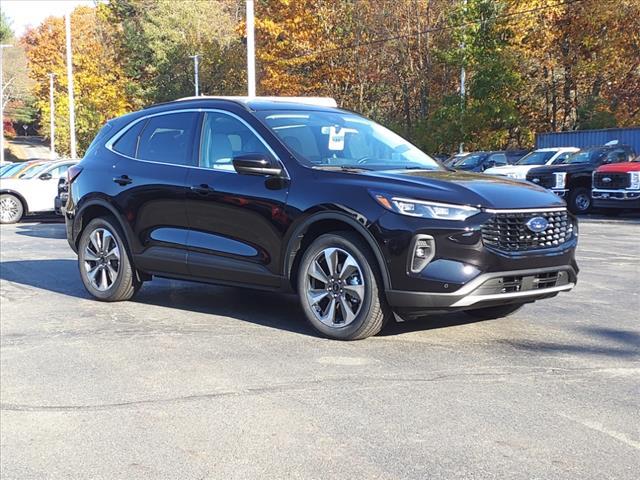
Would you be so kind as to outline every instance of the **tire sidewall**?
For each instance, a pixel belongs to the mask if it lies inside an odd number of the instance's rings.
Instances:
[[[13,218],[8,221],[0,221],[0,223],[5,224],[12,224],[16,223],[21,220],[24,215],[24,206],[18,197],[14,195],[7,193],[9,194],[4,194],[0,195],[0,200],[8,197],[13,199],[19,207],[18,214]]]
[[[360,331],[371,313],[374,296],[378,294],[378,281],[366,257],[359,247],[349,240],[336,234],[327,234],[319,237],[311,244],[304,254],[300,267],[297,282],[301,305],[307,317],[314,328],[327,337],[338,339],[350,339]],[[365,292],[363,301],[360,311],[356,317],[350,324],[343,327],[332,328],[324,324],[316,318],[306,298],[307,278],[306,272],[309,266],[321,251],[331,247],[343,249],[354,257],[361,269],[365,286]]]
[[[103,218],[94,218],[83,231],[78,246],[78,265],[80,276],[85,287],[90,294],[99,300],[108,301],[112,300],[115,294],[121,290],[123,281],[125,281],[125,269],[130,268],[130,262],[128,249],[124,241],[120,229],[107,219]],[[117,278],[110,288],[104,291],[101,291],[93,287],[88,279],[84,265],[84,253],[89,241],[90,234],[98,228],[102,228],[108,231],[115,239],[118,247],[121,253],[120,258],[120,264]]]

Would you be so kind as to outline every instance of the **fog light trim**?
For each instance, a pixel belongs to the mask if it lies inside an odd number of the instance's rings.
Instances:
[[[434,238],[429,235],[424,235],[420,234],[415,236],[412,241],[408,257],[408,263],[407,267],[409,272],[414,274],[419,273],[431,262],[435,256],[436,250],[436,246]]]

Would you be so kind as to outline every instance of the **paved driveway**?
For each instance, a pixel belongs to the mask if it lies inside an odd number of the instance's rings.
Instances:
[[[3,478],[182,479],[231,478],[391,478],[395,479],[514,478],[637,479],[640,463],[640,222],[631,220],[609,222],[587,220],[581,224],[580,283],[574,291],[528,307],[506,319],[474,323],[462,313],[392,326],[379,337],[347,344],[317,338],[306,324],[294,298],[239,289],[160,280],[146,284],[134,301],[114,305],[89,300],[79,280],[74,254],[68,249],[61,224],[29,223],[1,227],[0,308],[1,321],[0,378],[0,473]]]

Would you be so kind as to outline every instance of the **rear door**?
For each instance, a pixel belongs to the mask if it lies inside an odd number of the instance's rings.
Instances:
[[[186,181],[189,166],[194,165],[195,143],[201,114],[189,111],[185,112],[164,112],[139,120],[114,142],[110,148],[121,156],[113,168],[112,198],[128,222],[133,238],[131,247],[136,264],[143,270],[149,273],[187,275],[187,248],[188,225],[185,207]]]
[[[277,160],[275,153],[250,125],[248,121],[230,112],[216,110],[206,112],[203,118],[198,166],[190,169],[187,182],[191,189],[187,192],[187,214],[190,226],[189,239],[189,272],[194,277],[226,283],[248,283],[257,286],[272,288],[279,286],[281,279],[278,271],[280,250],[284,233],[288,223],[285,207],[289,184],[287,179],[253,175],[240,175],[234,170],[232,162],[234,157],[249,154],[257,154]]]

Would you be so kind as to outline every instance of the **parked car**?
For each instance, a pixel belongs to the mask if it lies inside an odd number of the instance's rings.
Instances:
[[[506,153],[503,151],[492,151],[486,152],[482,151],[480,152],[473,152],[463,157],[452,165],[451,168],[464,171],[481,173],[485,171],[486,169],[498,166],[508,165]]]
[[[537,185],[443,169],[435,160],[389,130],[352,112],[296,100],[197,98],[158,105],[107,122],[79,164],[69,169],[69,198],[65,217],[69,245],[77,252],[81,279],[88,292],[101,301],[129,300],[145,281],[155,276],[258,288],[273,291],[297,291],[307,320],[321,333],[334,339],[360,339],[376,334],[393,314],[409,319],[435,311],[463,310],[479,318],[494,318],[512,313],[526,303],[550,297],[575,286],[578,269],[573,255],[577,242],[577,223],[560,198]]]
[[[510,166],[516,163],[531,151],[527,149],[509,149],[504,151],[507,157],[507,162]]]
[[[608,211],[613,211],[617,212],[623,209],[627,209],[640,210],[640,157],[636,157],[634,161],[630,162],[609,164],[601,166],[594,172],[593,179],[593,186],[592,195],[594,207],[606,209]]]
[[[570,155],[579,151],[579,149],[574,147],[562,147],[558,148],[548,148],[538,149],[526,155],[513,165],[505,165],[488,169],[483,173],[494,175],[500,175],[512,178],[524,180],[528,172],[533,168],[544,165],[551,165],[560,163],[567,159]]]
[[[5,224],[18,222],[23,216],[32,213],[54,211],[54,199],[57,193],[58,179],[65,174],[68,168],[78,162],[66,160],[64,161],[48,162],[42,165],[37,165],[26,171],[21,178],[0,178],[0,223]]]
[[[635,152],[630,146],[624,145],[612,144],[582,150],[572,155],[562,163],[554,165],[535,168],[529,171],[527,175],[527,180],[550,189],[559,196],[566,199],[569,209],[576,214],[588,213],[592,206],[591,192],[592,188],[592,174],[600,166],[604,164],[627,162],[635,159]]]
[[[58,181],[57,194],[54,201],[54,210],[56,214],[60,215],[64,215],[66,203],[68,198],[68,181],[66,176],[61,176]]]

